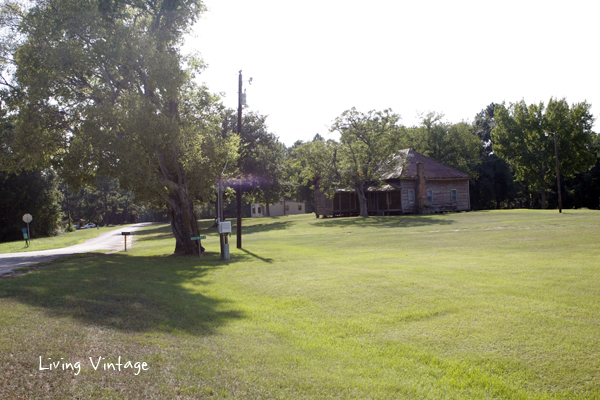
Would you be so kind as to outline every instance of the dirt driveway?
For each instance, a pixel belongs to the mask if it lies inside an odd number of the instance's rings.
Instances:
[[[30,252],[0,254],[0,275],[12,271],[13,269],[37,263],[49,261],[62,257],[71,255],[104,250],[108,252],[124,250],[124,240],[121,232],[126,231],[133,233],[127,238],[128,247],[133,244],[135,235],[133,232],[152,223],[140,223],[124,227],[120,227],[110,231],[105,232],[94,238],[90,238],[83,243],[65,248]]]

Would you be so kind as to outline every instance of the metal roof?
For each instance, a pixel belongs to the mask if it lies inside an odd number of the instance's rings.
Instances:
[[[469,175],[445,165],[414,151],[410,149],[402,149],[395,156],[404,158],[403,162],[396,170],[384,175],[382,179],[418,179],[417,172],[417,163],[422,163],[425,179],[429,180],[444,179],[470,179]]]

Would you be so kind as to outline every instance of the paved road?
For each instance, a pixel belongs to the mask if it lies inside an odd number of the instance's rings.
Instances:
[[[90,238],[83,243],[65,248],[49,250],[15,253],[10,253],[0,254],[0,275],[11,271],[16,268],[22,267],[28,265],[53,260],[65,256],[102,250],[106,250],[109,252],[123,250],[124,246],[124,239],[120,232],[125,231],[133,232],[152,223],[140,223],[124,227],[120,227],[112,231],[105,232],[94,238]],[[134,235],[130,235],[127,241],[129,247],[134,240]]]

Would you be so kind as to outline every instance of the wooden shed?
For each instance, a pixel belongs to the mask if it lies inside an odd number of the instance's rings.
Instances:
[[[372,186],[367,189],[367,207],[370,215],[416,214],[427,214],[450,211],[470,211],[469,180],[470,176],[453,168],[440,163],[409,149],[399,151],[399,155],[403,157],[404,161],[400,167],[381,179],[386,183],[381,186]],[[330,216],[347,216],[359,214],[358,196],[353,191],[345,190],[337,190],[333,197],[326,196],[316,184],[315,189],[315,205],[317,215]]]

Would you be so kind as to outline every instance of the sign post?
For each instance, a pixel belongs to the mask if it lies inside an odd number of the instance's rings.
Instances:
[[[24,234],[27,246],[28,247],[31,239],[29,227],[29,224],[32,220],[32,215],[28,213],[25,213],[22,218],[25,223],[27,223],[27,231],[26,236],[24,231]]]
[[[199,257],[202,257],[202,250],[201,241],[202,239],[206,239],[206,236],[195,236],[190,238],[192,239],[190,240],[195,241],[199,241]]]
[[[29,241],[28,232],[27,228],[22,228],[22,231],[24,239],[26,242],[26,246],[29,247]]]

